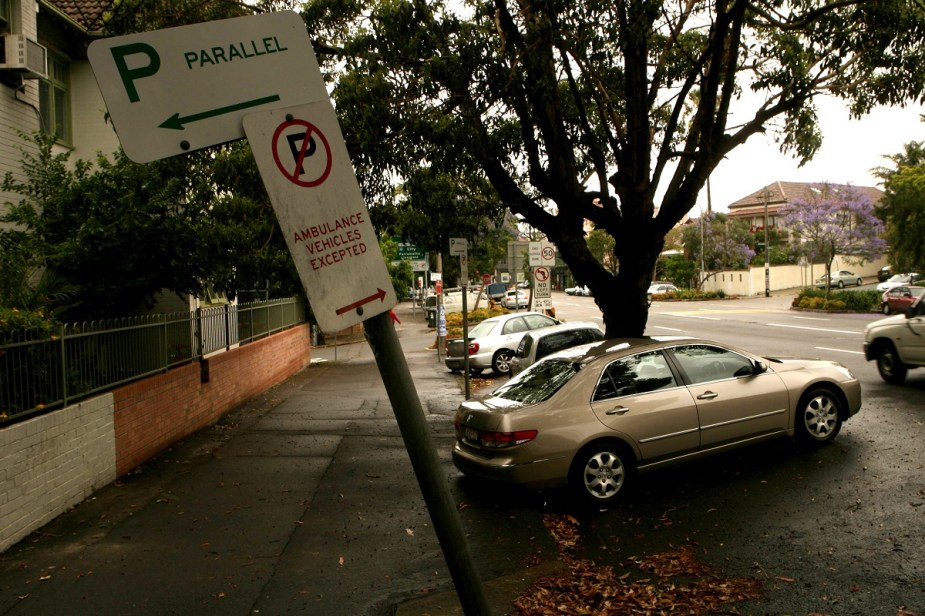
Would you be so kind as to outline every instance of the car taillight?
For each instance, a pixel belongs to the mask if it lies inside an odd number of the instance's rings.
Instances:
[[[473,355],[477,353],[479,349],[480,348],[478,342],[474,342],[470,344],[468,351],[469,355]]]
[[[488,448],[504,448],[522,444],[532,441],[537,437],[538,430],[522,430],[524,431],[506,432],[489,432],[479,431],[478,435],[481,446]]]

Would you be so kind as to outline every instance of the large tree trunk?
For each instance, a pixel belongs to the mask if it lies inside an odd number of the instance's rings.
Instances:
[[[627,337],[639,337],[644,335],[648,314],[647,296],[646,292],[652,280],[655,265],[663,244],[663,238],[658,237],[649,226],[623,238],[618,238],[615,250],[619,260],[619,272],[615,277],[596,260],[589,250],[583,234],[563,233],[561,228],[555,240],[562,258],[568,265],[579,284],[588,286],[603,314],[605,333],[608,338]]]

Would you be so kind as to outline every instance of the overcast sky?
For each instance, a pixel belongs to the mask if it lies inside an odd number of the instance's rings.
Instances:
[[[771,138],[760,135],[754,136],[728,156],[711,176],[711,192],[713,211],[726,211],[728,205],[775,181],[810,182],[827,182],[860,186],[880,186],[870,170],[874,168],[893,164],[883,156],[902,152],[906,143],[913,141],[925,141],[925,123],[920,121],[920,115],[925,114],[925,106],[915,105],[904,108],[878,108],[860,120],[849,120],[848,113],[843,102],[831,98],[819,104],[823,145],[813,160],[802,167],[788,155],[782,154]],[[707,197],[705,189],[698,197],[698,206],[690,214],[692,218],[700,216],[698,208],[706,209]]]

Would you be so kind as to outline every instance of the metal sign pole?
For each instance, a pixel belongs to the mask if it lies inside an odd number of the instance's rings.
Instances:
[[[394,328],[387,314],[379,314],[365,321],[367,338],[374,355],[429,512],[462,607],[465,614],[471,616],[488,616],[491,612],[482,582],[477,573],[456,507],[451,498],[449,488],[427,426],[422,407]]]
[[[468,287],[464,284],[462,287],[462,302],[463,324],[463,364],[464,386],[464,396],[467,401],[470,397],[470,372],[468,347],[469,343],[468,336],[468,314],[467,301]]]

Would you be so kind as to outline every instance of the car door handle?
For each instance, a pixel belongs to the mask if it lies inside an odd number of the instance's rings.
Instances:
[[[627,413],[630,409],[626,407],[621,405],[607,411],[606,410],[606,415],[621,415]]]
[[[719,395],[716,393],[711,391],[707,391],[702,394],[698,395],[697,398],[699,400],[710,400],[715,398]]]

